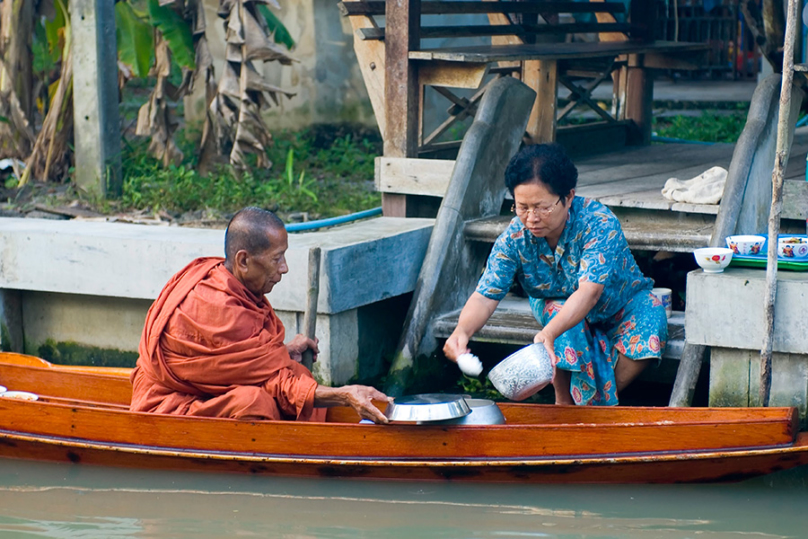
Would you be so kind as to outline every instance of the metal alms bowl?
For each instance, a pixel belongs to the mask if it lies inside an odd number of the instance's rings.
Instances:
[[[542,343],[536,343],[517,351],[503,360],[489,372],[488,377],[498,391],[509,400],[518,401],[524,400],[542,389],[552,381],[553,371],[552,363],[547,351]]]
[[[392,421],[429,422],[460,418],[469,414],[471,410],[463,395],[439,394],[420,394],[397,398],[386,407],[385,416]]]
[[[485,399],[476,399],[466,398],[465,401],[470,406],[471,411],[468,415],[458,418],[434,422],[428,424],[451,425],[498,425],[505,424],[506,420],[500,409],[494,401]]]

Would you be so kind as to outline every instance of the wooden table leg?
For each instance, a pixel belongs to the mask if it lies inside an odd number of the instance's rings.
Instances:
[[[643,55],[629,55],[626,71],[626,100],[625,117],[634,121],[636,128],[629,132],[628,144],[635,145],[647,145],[651,143],[651,138],[653,114],[652,110],[653,102],[653,77],[643,65]]]
[[[523,63],[523,82],[536,91],[537,95],[527,126],[527,133],[534,143],[554,142],[556,137],[557,82],[557,62],[553,60],[530,60]]]

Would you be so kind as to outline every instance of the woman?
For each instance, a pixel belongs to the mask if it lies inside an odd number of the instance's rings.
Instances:
[[[505,173],[505,183],[513,197],[516,216],[496,241],[476,290],[463,308],[456,328],[444,346],[445,355],[452,360],[467,352],[469,340],[486,322],[517,278],[529,298],[531,309],[542,328],[533,341],[544,344],[554,363],[555,404],[617,405],[619,393],[640,374],[650,359],[661,357],[667,338],[667,320],[663,305],[650,291],[654,283],[638,269],[616,216],[600,202],[575,196],[577,170],[558,144],[527,146],[511,159]]]

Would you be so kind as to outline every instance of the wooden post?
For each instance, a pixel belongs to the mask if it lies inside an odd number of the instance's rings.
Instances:
[[[319,282],[321,251],[320,247],[314,247],[309,250],[308,265],[308,277],[307,306],[304,314],[303,329],[304,335],[313,340],[315,339],[317,308],[319,293]],[[302,364],[311,371],[313,368],[313,352],[307,349],[303,354]]]
[[[384,102],[385,112],[384,157],[417,157],[419,118],[421,113],[420,100],[420,90],[416,65],[409,60],[409,51],[420,48],[420,10],[421,0],[392,0],[386,2],[385,21],[385,98]],[[406,197],[402,195],[382,194],[382,205],[385,216],[407,217]]]
[[[626,88],[625,118],[634,120],[635,128],[629,132],[628,145],[650,145],[651,138],[653,114],[653,76],[643,67],[643,55],[632,54],[628,56],[628,64],[626,68]]]
[[[707,350],[706,346],[689,343],[685,342],[677,373],[669,403],[669,407],[684,407],[691,406],[693,397],[700,372]]]
[[[557,62],[553,60],[531,60],[523,62],[523,82],[537,93],[528,123],[526,131],[534,143],[554,142],[556,135],[557,85]]]
[[[122,190],[120,121],[118,108],[117,55],[114,3],[107,0],[70,0],[72,32],[75,163],[75,182],[83,191],[102,198],[108,194],[120,196]]]
[[[782,207],[783,177],[788,160],[789,128],[788,120],[790,115],[794,57],[794,46],[798,16],[797,0],[789,0],[786,21],[786,28],[784,48],[783,71],[777,132],[776,154],[772,176],[772,201],[769,219],[766,285],[764,304],[764,341],[760,356],[760,374],[759,399],[762,406],[768,406],[771,386],[771,370],[774,324],[774,310],[777,282],[777,260],[778,240]]]

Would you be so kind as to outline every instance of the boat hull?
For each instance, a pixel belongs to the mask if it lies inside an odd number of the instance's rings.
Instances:
[[[734,481],[808,464],[808,433],[798,433],[798,418],[795,408],[593,408],[501,403],[506,425],[363,425],[351,408],[332,408],[325,423],[278,421],[241,421],[128,412],[131,389],[125,369],[61,368],[38,359],[10,354],[0,354],[0,382],[14,389],[40,394],[36,403],[0,397],[0,458],[22,459],[144,469],[231,472],[245,474],[376,479],[557,483],[665,483]]]

